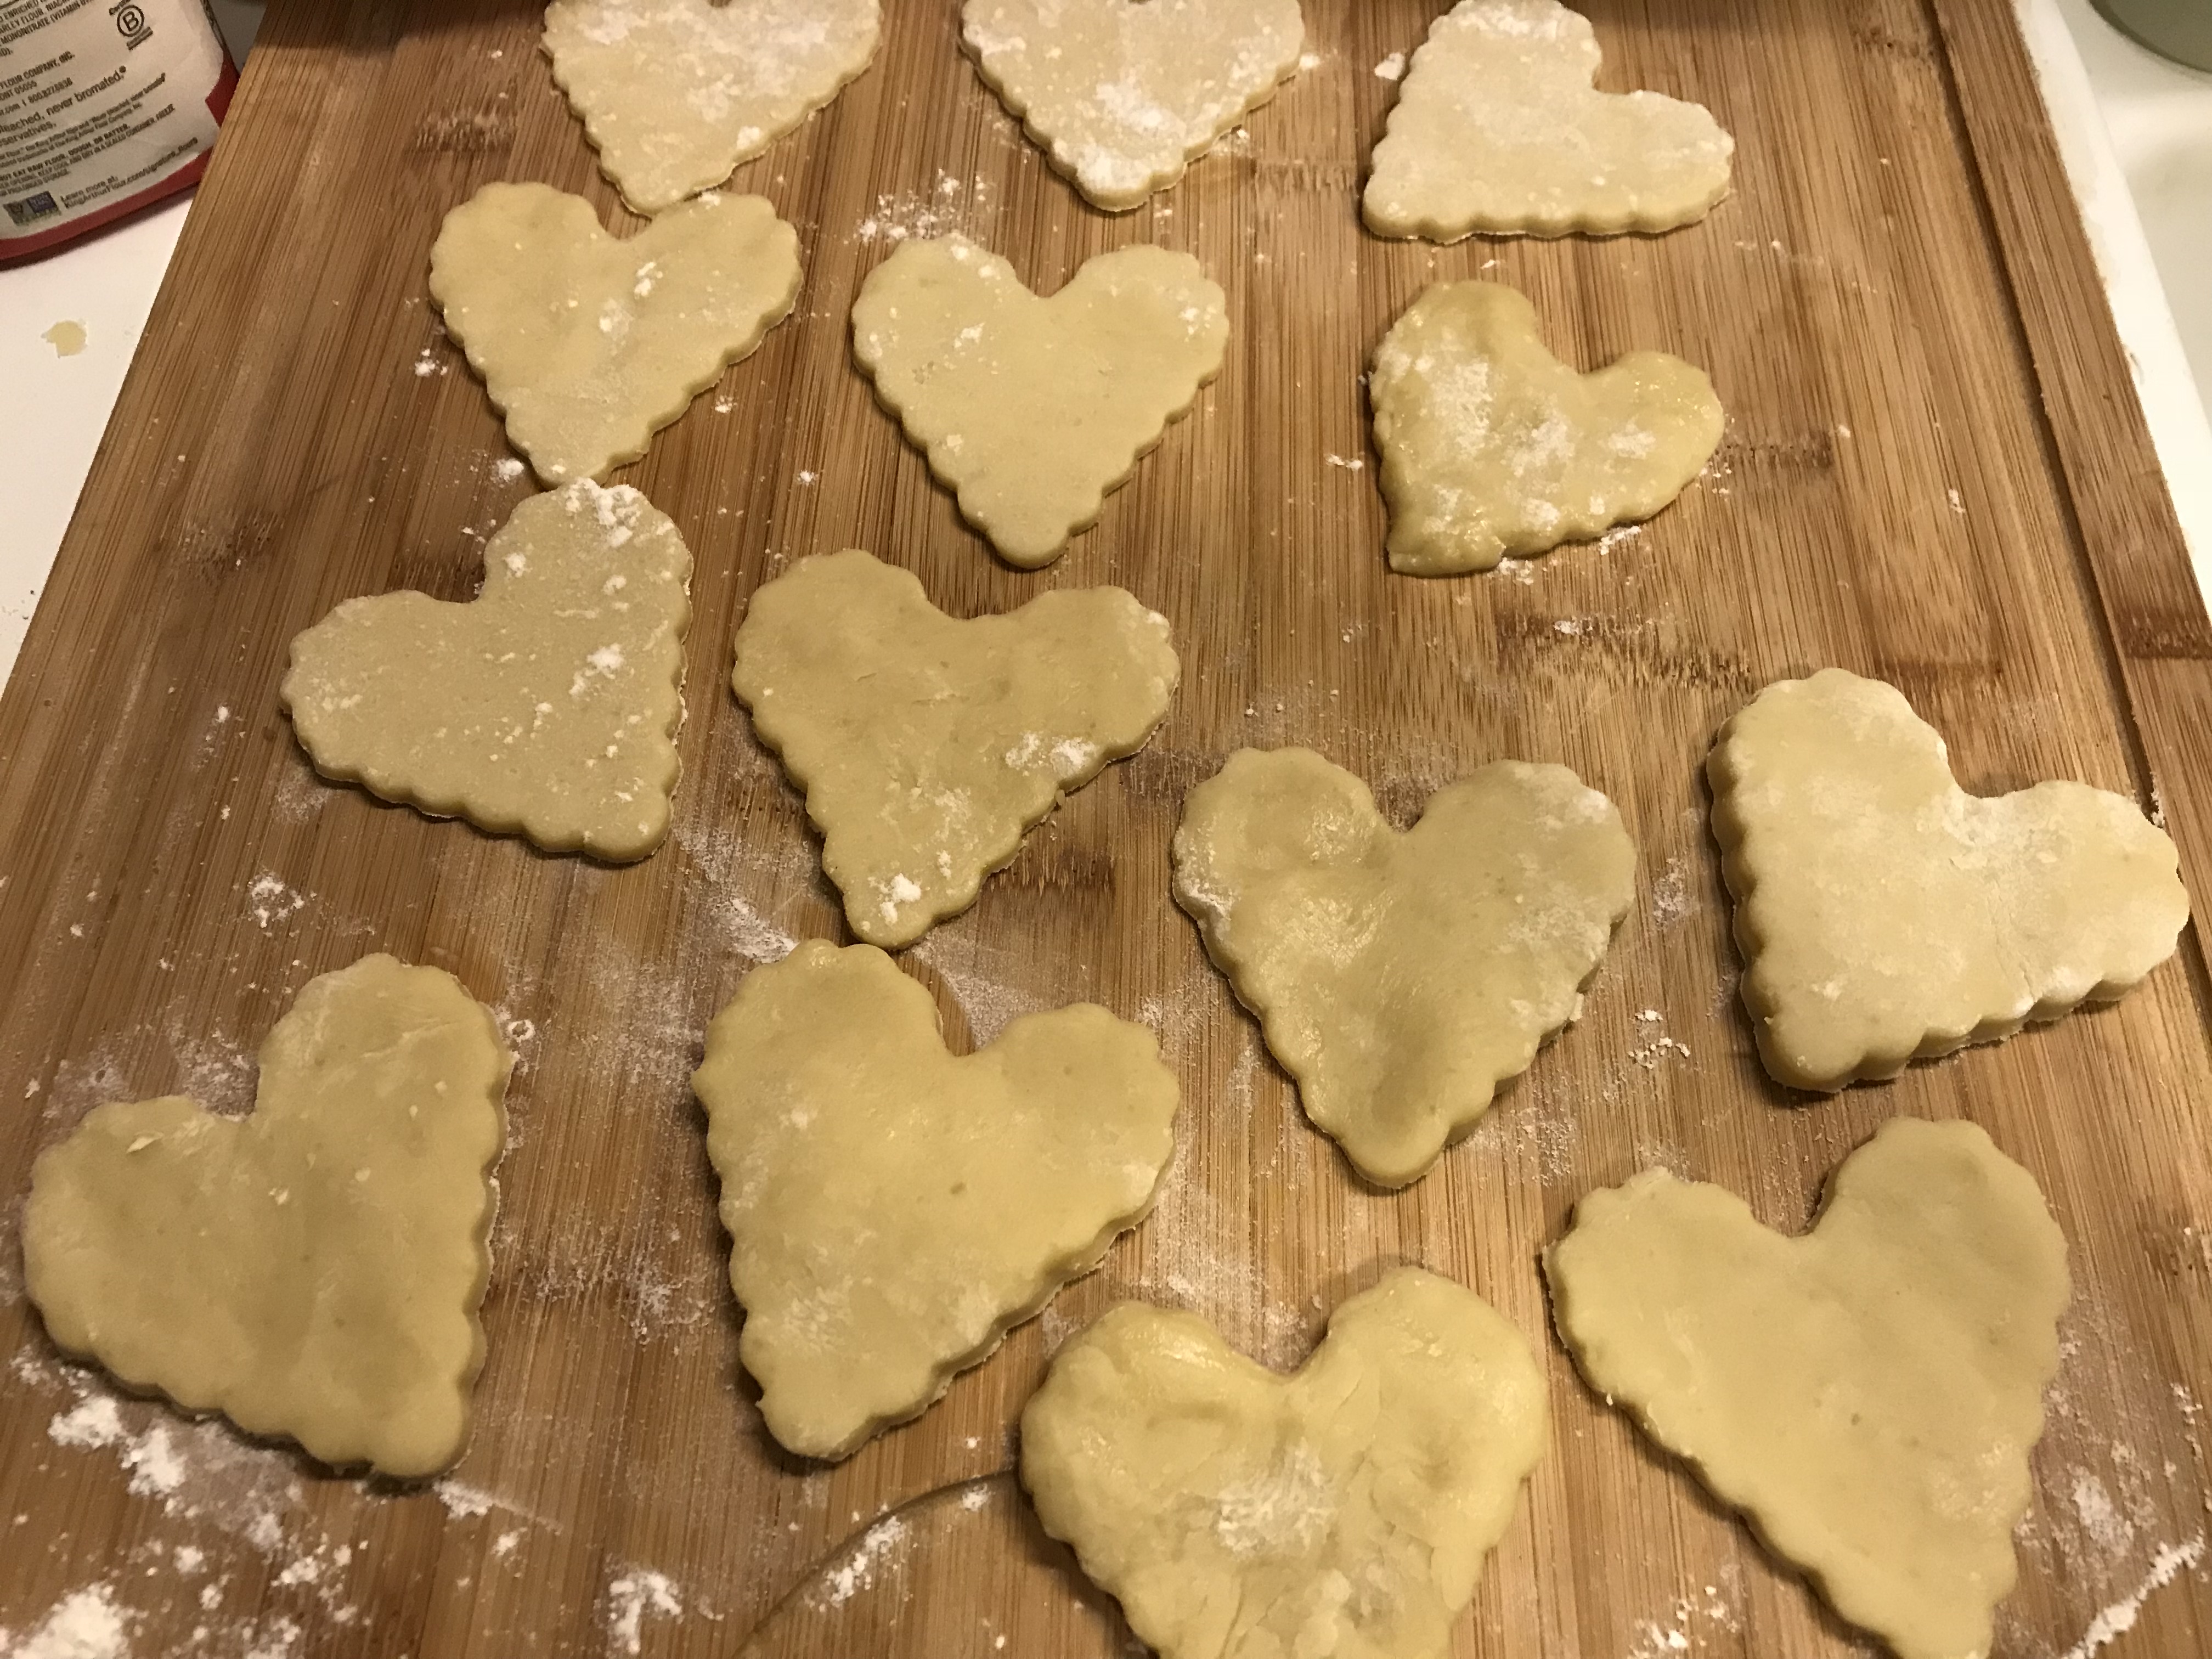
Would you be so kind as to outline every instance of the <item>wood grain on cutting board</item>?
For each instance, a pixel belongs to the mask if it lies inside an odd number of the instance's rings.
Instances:
[[[1341,1297],[1409,1260],[1472,1284],[1541,1347],[1553,1387],[1553,1443],[1453,1642],[1460,1656],[1831,1655],[1861,1643],[1578,1381],[1549,1331],[1534,1260],[1581,1193],[1656,1161],[1739,1190],[1773,1224],[1802,1225],[1826,1170],[1890,1115],[1970,1115],[2039,1178],[2070,1242],[2077,1292],[1999,1654],[2062,1655],[2209,1523],[2200,1401],[2212,1390],[2212,1060],[2199,939],[2120,1005],[1825,1101],[1775,1089],[1752,1055],[1698,769],[1717,726],[1765,682],[1832,662],[1895,682],[1947,736],[1962,782],[1984,793],[2073,776],[2160,805],[2200,900],[2212,884],[2212,642],[2008,9],[2001,0],[1595,0],[1607,87],[1649,86],[1708,103],[1738,139],[1735,193],[1701,224],[1656,240],[1385,244],[1359,229],[1356,188],[1395,88],[1371,67],[1418,43],[1433,3],[1309,0],[1310,67],[1175,189],[1123,217],[1091,211],[1022,137],[958,52],[953,0],[892,0],[878,62],[830,108],[735,176],[799,227],[808,275],[798,312],[622,476],[678,521],[698,560],[675,833],[643,866],[613,870],[426,818],[315,779],[276,704],[289,637],[346,596],[406,586],[465,598],[486,537],[520,497],[493,413],[425,301],[426,256],[443,213],[490,179],[546,179],[629,226],[536,51],[536,8],[489,0],[276,0],[0,714],[0,1187],[14,1215],[31,1159],[100,1100],[181,1091],[243,1109],[254,1046],[306,979],[379,948],[448,968],[501,1014],[519,1052],[475,1439],[449,1482],[425,1490],[344,1478],[135,1400],[106,1424],[97,1375],[58,1362],[23,1296],[12,1225],[0,1266],[0,1627],[22,1634],[82,1590],[126,1611],[133,1655],[729,1655],[915,1659],[1116,1653],[1129,1638],[1005,1480],[1014,1419],[1058,1340],[1125,1296],[1194,1308],[1267,1362],[1294,1364]],[[963,1044],[1025,1010],[1086,997],[1154,1025],[1185,1089],[1177,1157],[1155,1216],[925,1416],[827,1469],[778,1453],[750,1404],[690,1073],[709,1015],[786,938],[842,936],[800,808],[726,689],[729,642],[750,592],[793,557],[849,544],[911,568],[949,611],[1003,610],[1049,587],[1118,582],[1173,621],[1185,684],[1152,746],[1072,799],[966,914],[906,954]],[[1366,777],[1401,823],[1434,787],[1498,756],[1562,760],[1620,803],[1639,849],[1641,895],[1574,1028],[1426,1179],[1397,1195],[1364,1188],[1315,1131],[1168,896],[1167,848],[1182,793],[1240,744],[1309,744]],[[1228,292],[1234,334],[1224,373],[1055,566],[1017,573],[966,528],[851,365],[845,318],[859,282],[902,235],[960,229],[1053,289],[1091,253],[1146,240],[1192,252]],[[1648,346],[1707,367],[1731,417],[1707,477],[1644,531],[1462,580],[1389,576],[1358,374],[1379,335],[1429,282],[1479,273],[1528,292],[1555,349],[1588,366]],[[2164,1657],[2212,1646],[2212,1586],[2185,1568],[2112,1651]]]

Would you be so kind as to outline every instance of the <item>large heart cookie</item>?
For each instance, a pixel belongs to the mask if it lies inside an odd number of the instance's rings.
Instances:
[[[844,895],[847,919],[858,938],[890,949],[906,945],[974,902],[984,875],[1013,858],[1027,830],[1109,763],[1137,750],[1164,715],[1179,674],[1165,620],[1116,587],[1046,592],[1011,614],[957,621],[932,606],[915,576],[853,550],[804,561],[756,592],[737,637],[733,687],[752,712],[756,729],[805,793],[810,817],[823,836],[823,868]]]
[[[545,9],[544,42],[553,72],[599,151],[601,168],[636,211],[653,215],[715,185],[833,99],[872,59],[879,36],[879,0],[553,0]]]
[[[712,1024],[694,1086],[708,1115],[708,1150],[721,1183],[720,1216],[732,1237],[730,1281],[746,1313],[739,1357],[763,1389],[761,1409],[770,1431],[789,1450],[819,1458],[842,1458],[881,1429],[917,1415],[1070,1280],[1092,1269],[1115,1237],[1147,1213],[1170,1152],[1178,1090],[1149,1032],[1088,1003],[1021,1017],[986,1048],[957,1058],[944,1047],[931,995],[875,947],[807,942],[779,963],[754,969]]]
[[[1188,165],[1298,70],[1304,23],[1295,0],[965,0],[962,38],[986,80],[1060,171],[1097,206],[1126,211],[1179,179]]]
[[[484,1341],[477,1315],[490,1268],[486,1243],[496,1194],[488,1174],[503,1144],[501,1100],[512,1062],[487,1012],[448,974],[375,955],[309,981],[261,1047],[256,1109],[246,1119],[219,1118],[182,1097],[102,1105],[35,1162],[21,1229],[27,1288],[58,1346],[96,1360],[131,1389],[158,1390],[190,1411],[220,1411],[252,1434],[287,1437],[334,1467],[365,1462],[401,1478],[430,1474],[459,1456]]]
[[[1474,1291],[1417,1268],[1399,1268],[1335,1310],[1326,1340],[1296,1376],[1282,1378],[1234,1352],[1196,1316],[1136,1304],[1120,1305],[1064,1347],[1021,1419],[1021,1473],[1047,1531],[1073,1546],[1085,1573],[1117,1597],[1134,1633],[1166,1659],[1419,1659],[1444,1651],[1451,1622],[1471,1598],[1484,1559],[1512,1520],[1521,1486],[1543,1450],[1547,1416],[1542,1380],[1526,1340]]]
[[[2051,782],[1988,799],[1957,787],[1942,738],[1891,685],[1830,669],[1769,686],[1725,726],[1708,761],[1715,831],[1735,902],[1735,937],[1747,964],[1741,990],[1767,1069],[1786,1085],[1820,1091],[1894,1074],[1911,1060],[2011,1035],[2028,1021],[2054,1019],[2083,1001],[2113,1000],[2172,954],[2190,912],[2172,842],[2124,797],[2074,782]]]
[[[1637,351],[1586,375],[1556,359],[1540,343],[1534,308],[1520,292],[1497,283],[1468,282],[1433,285],[1405,312],[1376,349],[1370,382],[1382,489],[1389,509],[1389,561],[1398,572],[1431,576],[1492,569],[1505,556],[1524,557],[1658,514],[1698,474],[1720,441],[1724,415],[1705,374],[1692,365],[1662,352]]]
[[[1297,1079],[1305,1112],[1373,1182],[1394,1188],[1414,1181],[1488,1109],[1498,1085],[1529,1066],[1540,1043],[1567,1024],[1632,896],[1633,850],[1613,804],[1559,766],[1497,762],[1436,793],[1410,832],[1392,830],[1363,781],[1307,750],[1242,750],[1188,797],[1173,847],[1175,896],[1199,920],[1208,951],[1261,1021],[1269,1048]]]
[[[1455,241],[1471,234],[1559,235],[1663,231],[1698,220],[1728,192],[1733,141],[1703,106],[1643,90],[1618,95],[1593,88],[1601,55],[1589,21],[1553,0],[1463,0],[1431,26],[1426,42],[1415,52],[1384,137],[1376,145],[1363,208],[1367,227],[1381,235]]]
[[[1104,500],[1219,369],[1229,334],[1224,294],[1188,255],[1142,245],[1097,255],[1049,300],[1024,289],[1007,262],[957,238],[908,241],[867,276],[852,312],[856,356],[939,482],[955,489],[962,512],[1011,563],[1034,568],[1058,557],[1069,537],[1096,521]]]
[[[685,204],[626,240],[606,234],[586,201],[539,184],[489,184],[447,215],[432,252],[429,292],[505,420],[508,438],[549,483],[593,477],[644,455],[653,432],[674,421],[728,366],[749,355],[791,309],[801,280],[795,233],[761,197],[718,197]]]
[[[2057,1367],[2057,1322],[2069,1296],[2064,1242],[2033,1179],[1972,1125],[1895,1119],[1837,1170],[1818,1225],[1798,1238],[1770,1232],[1731,1192],[1653,1170],[1579,1201],[1571,1230],[1545,1258],[1559,1328],[1589,1382],[1691,1468],[1722,1501],[1744,1511],[1776,1553],[1805,1570],[1838,1613],[1887,1640],[1904,1659],[1969,1659],[1989,1652],[1991,1609],[2014,1582],[2011,1533],[2031,1501],[2028,1452],[2042,1431],[2041,1391]]]
[[[290,668],[279,691],[300,740],[321,773],[438,816],[460,815],[489,831],[520,834],[551,851],[581,850],[617,862],[643,857],[661,842],[680,768],[672,736],[682,718],[683,638],[689,623],[690,555],[676,527],[635,489],[580,482],[524,501],[486,547],[484,586],[475,601],[450,604],[412,592],[349,599],[292,641]]]

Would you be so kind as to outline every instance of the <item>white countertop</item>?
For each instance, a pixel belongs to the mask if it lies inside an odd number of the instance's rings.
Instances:
[[[2212,431],[2199,386],[2212,389],[2212,284],[2197,279],[2212,257],[2212,77],[2169,65],[2119,36],[2081,0],[2015,0],[2144,405],[2203,591],[2212,595]],[[12,667],[189,209],[185,197],[27,265],[0,269],[0,446],[18,483],[0,539],[0,674]],[[242,58],[261,15],[258,0],[214,0],[234,56]],[[65,357],[46,335],[63,321],[83,327],[83,349]],[[2182,278],[2173,284],[2184,313],[2179,325],[2160,283],[2160,264]]]

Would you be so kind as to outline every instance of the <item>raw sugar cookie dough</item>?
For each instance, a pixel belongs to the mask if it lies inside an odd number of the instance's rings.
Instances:
[[[1463,0],[1431,26],[1426,42],[1416,51],[1376,149],[1364,199],[1364,219],[1376,234],[1453,242],[1473,234],[1554,235],[1666,231],[1701,218],[1728,193],[1733,141],[1703,106],[1643,90],[1619,95],[1593,88],[1601,55],[1589,21],[1553,0]]]
[[[251,1434],[292,1438],[319,1461],[410,1479],[436,1473],[460,1456],[485,1341],[477,1315],[490,1271],[487,1242],[496,1194],[488,1174],[503,1144],[502,1097],[512,1062],[489,1014],[449,974],[375,955],[308,981],[261,1047],[255,1110],[244,1119],[219,1117],[183,1097],[101,1105],[35,1162],[21,1230],[27,1289],[58,1347],[100,1363],[130,1389],[158,1391],[190,1412],[219,1411]]]
[[[441,602],[412,591],[350,599],[295,638],[280,694],[299,739],[320,773],[436,816],[459,816],[493,833],[520,833],[542,848],[623,862],[649,854],[665,837],[680,768],[673,736],[682,719],[683,641],[690,622],[690,555],[675,526],[635,489],[579,481],[561,490],[526,498],[485,547],[483,591],[470,603]]]
[[[2065,1243],[2033,1180],[1972,1124],[1894,1119],[1840,1165],[1813,1231],[1795,1238],[1768,1231],[1733,1193],[1655,1169],[1579,1201],[1571,1229],[1545,1258],[1558,1327],[1588,1382],[1689,1468],[1722,1502],[1747,1513],[1775,1553],[1803,1570],[1838,1613],[1884,1639],[1902,1659],[1955,1659],[1990,1651],[1992,1609],[2014,1583],[2013,1533],[2033,1495],[2028,1454],[2043,1431],[2042,1393],[2058,1367],[2057,1321],[2069,1297]]]
[[[1432,285],[1394,324],[1375,351],[1369,386],[1389,526],[1387,549],[1390,568],[1404,574],[1443,575],[1490,570],[1506,557],[1527,557],[1659,514],[1701,472],[1723,436],[1723,412],[1704,372],[1667,353],[1640,350],[1586,374],[1556,359],[1540,342],[1534,308],[1520,292],[1498,283],[1465,282]]]
[[[1893,1075],[1913,1060],[2012,1035],[2027,1022],[2054,1019],[2081,1003],[2114,1000],[2172,954],[2191,912],[2172,841],[2125,797],[2075,782],[2051,781],[1997,798],[1971,796],[1955,784],[1943,740],[1893,686],[1833,668],[1769,686],[1724,726],[1708,760],[1714,830],[1735,906],[1735,934],[1747,965],[1741,988],[1767,1070],[1788,1085],[1823,1091]]]
[[[635,211],[654,215],[714,185],[829,102],[870,64],[881,32],[879,0],[553,0],[545,9],[544,42],[554,74],[598,151],[601,168]]]
[[[792,308],[802,279],[795,231],[759,196],[717,196],[684,204],[626,240],[606,234],[587,201],[539,184],[490,183],[447,214],[432,252],[429,293],[505,421],[508,439],[549,484],[599,476],[645,453],[653,433],[679,418],[696,394],[714,385],[726,367],[749,356]]]
[[[762,1389],[762,1415],[783,1447],[809,1457],[842,1458],[881,1429],[917,1415],[1069,1281],[1092,1269],[1116,1236],[1147,1214],[1170,1152],[1178,1088],[1150,1032],[1087,1003],[1020,1017],[986,1048],[957,1058],[945,1048],[932,996],[875,947],[808,941],[779,963],[754,969],[711,1026],[694,1086],[708,1115],[708,1148],[721,1184],[720,1217],[731,1237],[730,1282],[746,1314],[738,1354]]]
[[[1139,749],[1165,714],[1180,672],[1165,620],[1117,587],[1048,592],[1011,613],[957,621],[932,606],[917,579],[854,549],[803,561],[757,592],[737,637],[732,686],[752,713],[756,730],[805,794],[809,817],[823,836],[823,869],[844,896],[847,921],[858,938],[888,949],[902,946],[974,902],[984,877],[1014,857],[1027,831],[1107,765]]]
[[[867,276],[852,311],[855,356],[939,481],[955,490],[963,515],[1013,565],[1035,568],[1058,559],[1070,537],[1097,520],[1106,494],[1120,485],[1221,367],[1229,332],[1224,294],[1189,255],[1144,245],[1094,256],[1057,293],[1044,298],[1024,287],[1007,262],[956,237],[907,241]]]
[[[1474,1292],[1419,1268],[1398,1267],[1337,1309],[1324,1340],[1296,1376],[1281,1377],[1231,1350],[1194,1314],[1125,1303],[1065,1345],[1021,1417],[1021,1475],[1047,1532],[1073,1546],[1085,1573],[1117,1598],[1133,1632],[1164,1659],[1430,1659],[1446,1651],[1452,1624],[1471,1599],[1485,1559],[1513,1519],[1522,1483],[1542,1454],[1548,1424],[1543,1381],[1527,1340]]]

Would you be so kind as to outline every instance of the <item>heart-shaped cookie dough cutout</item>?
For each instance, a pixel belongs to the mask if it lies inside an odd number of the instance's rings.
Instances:
[[[439,1471],[459,1457],[484,1345],[477,1315],[489,1271],[487,1241],[496,1193],[488,1174],[503,1144],[501,1100],[512,1061],[489,1014],[449,974],[376,954],[309,981],[261,1047],[256,1109],[243,1120],[217,1117],[183,1097],[102,1105],[35,1162],[22,1226],[26,1287],[59,1347],[97,1361],[131,1389],[159,1391],[191,1412],[219,1411],[252,1434],[293,1438],[321,1462],[412,1478]]]
[[[985,1048],[957,1058],[945,1048],[931,995],[875,947],[808,941],[779,963],[754,969],[711,1025],[695,1087],[708,1116],[708,1151],[721,1182],[720,1217],[732,1238],[730,1282],[746,1314],[739,1358],[762,1388],[761,1412],[778,1442],[802,1455],[841,1459],[882,1429],[918,1415],[1069,1281],[1095,1267],[1115,1237],[1147,1214],[1170,1152],[1178,1088],[1150,1032],[1087,1003],[1021,1017]]]
[[[1128,210],[1180,179],[1187,167],[1297,71],[1303,48],[1303,21],[1295,0],[965,0],[962,39],[986,80],[1051,161],[1097,207]]]
[[[1666,231],[1701,218],[1728,193],[1733,141],[1704,107],[1645,90],[1615,95],[1593,88],[1601,55],[1589,21],[1554,0],[1464,0],[1435,22],[1413,58],[1376,149],[1363,204],[1366,225],[1377,234],[1453,242],[1474,233],[1547,236]]]
[[[750,355],[791,309],[802,280],[795,233],[761,197],[717,197],[684,204],[627,240],[604,232],[589,203],[540,184],[492,183],[447,214],[432,252],[429,292],[504,419],[509,440],[548,483],[593,477],[644,455],[653,432],[671,423],[732,363]]]
[[[1179,672],[1165,620],[1118,588],[1048,592],[1006,615],[957,621],[932,606],[915,577],[853,550],[804,561],[756,592],[737,637],[733,687],[752,712],[756,730],[805,793],[809,816],[823,837],[823,868],[844,895],[847,920],[859,939],[890,949],[906,945],[974,902],[984,876],[1012,859],[1028,830],[1108,764],[1139,749],[1167,711]]]
[[[1219,370],[1229,335],[1224,294],[1189,255],[1140,245],[1092,257],[1056,295],[1043,299],[1024,287],[1007,262],[957,237],[906,241],[867,277],[852,311],[856,356],[940,483],[956,490],[961,511],[1010,563],[1032,568],[1057,559],[1070,537],[1096,521],[1104,500]]]
[[[642,858],[662,841],[680,768],[672,737],[682,719],[683,639],[689,624],[690,555],[675,526],[635,489],[582,481],[524,501],[485,549],[485,582],[475,601],[450,604],[412,591],[349,599],[294,640],[281,694],[300,740],[320,772],[436,816],[460,816],[494,833],[520,833],[550,851],[584,851],[614,862]]]
[[[2015,1578],[2011,1534],[2032,1498],[2027,1454],[2042,1431],[2041,1392],[2057,1368],[2057,1322],[2069,1297],[2064,1242],[2033,1179],[1972,1125],[1895,1119],[1838,1168],[1816,1227],[1796,1238],[1769,1231],[1731,1192],[1653,1170],[1580,1200],[1572,1228],[1545,1258],[1559,1328],[1591,1386],[1628,1411],[1647,1434],[1684,1459],[1720,1500],[1744,1512],[1776,1553],[1802,1568],[1838,1613],[1887,1641],[1904,1659],[1957,1659],[1989,1652],[1992,1609]]]
[[[1747,963],[1741,990],[1767,1069],[1785,1085],[1819,1091],[1893,1075],[1911,1061],[2011,1035],[2030,1021],[2052,1020],[2081,1003],[2114,1000],[2172,954],[2190,913],[2173,842],[2124,797],[2075,782],[2046,782],[2003,797],[1978,798],[1957,787],[1942,740],[1893,686],[1836,669],[1769,686],[1725,726],[1708,761],[1713,824],[1735,907],[1735,938]]]
[[[1540,340],[1534,308],[1520,292],[1497,283],[1467,282],[1433,285],[1396,321],[1374,353],[1370,384],[1383,493],[1389,509],[1389,561],[1400,573],[1435,576],[1492,569],[1505,556],[1527,557],[1659,513],[1698,475],[1720,442],[1724,414],[1704,372],[1668,354],[1640,350],[1586,374],[1554,358]]]
[[[1527,1069],[1541,1043],[1578,1015],[1581,986],[1594,973],[1632,897],[1633,852],[1616,809],[1563,767],[1498,761],[1435,793],[1411,831],[1393,830],[1363,781],[1309,750],[1238,750],[1217,775],[1190,792],[1173,845],[1175,896],[1199,921],[1208,951],[1261,1022],[1269,1049],[1297,1079],[1304,1111],[1373,1182],[1395,1188],[1417,1179],[1489,1109],[1498,1084]]]
[[[653,215],[719,183],[829,102],[870,64],[881,32],[878,0],[553,0],[545,10],[544,42],[554,74],[598,151],[601,168],[635,211]]]
[[[1021,1474],[1047,1531],[1073,1546],[1085,1573],[1117,1598],[1134,1633],[1166,1659],[1427,1659],[1445,1650],[1451,1622],[1471,1599],[1484,1559],[1512,1521],[1522,1484],[1542,1452],[1548,1419],[1540,1372],[1522,1336],[1471,1290],[1417,1268],[1400,1268],[1336,1310],[1325,1340],[1299,1373],[1284,1379],[1233,1352],[1195,1315],[1123,1304],[1064,1346],[1021,1419]]]

